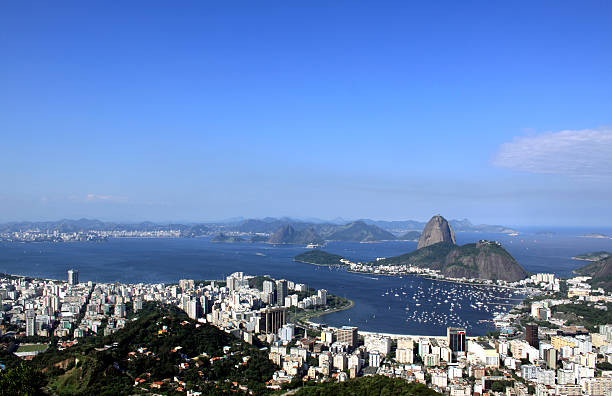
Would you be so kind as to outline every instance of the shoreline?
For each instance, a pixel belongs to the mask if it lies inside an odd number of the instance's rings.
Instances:
[[[523,290],[523,288],[512,286],[494,284],[483,282],[487,280],[479,282],[462,281],[457,279],[434,277],[417,273],[403,273],[397,274],[381,273],[357,271],[352,270],[346,265],[338,265],[318,264],[294,259],[293,261],[305,264],[318,266],[319,267],[342,268],[348,273],[358,274],[362,275],[394,277],[413,276],[434,281],[438,281],[445,282],[468,285],[479,286],[493,287],[517,290]]]
[[[296,316],[295,321],[296,323],[300,323],[304,325],[309,326],[312,330],[316,329],[317,325],[321,325],[310,321],[310,319],[319,317],[325,315],[350,309],[354,307],[355,305],[354,301],[349,299],[345,299],[350,302],[348,305],[340,307],[327,310],[311,312],[312,313],[306,313],[302,315]]]

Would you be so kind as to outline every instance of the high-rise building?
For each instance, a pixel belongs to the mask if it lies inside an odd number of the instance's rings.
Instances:
[[[325,289],[319,289],[317,293],[319,298],[321,299],[321,305],[327,305],[327,290]]]
[[[289,342],[294,338],[295,332],[295,325],[293,324],[284,324],[279,331],[279,338],[284,342]]]
[[[78,270],[71,269],[67,271],[68,277],[68,284],[71,285],[77,285],[79,282],[78,278],[79,272]]]
[[[264,282],[263,280],[263,292],[266,293],[274,293],[275,287],[275,283],[272,281],[265,280]]]
[[[182,279],[180,280],[179,281],[179,286],[185,293],[185,291],[193,289],[195,286],[195,281],[192,279]]]
[[[358,327],[344,326],[337,330],[336,337],[336,341],[342,343],[346,343],[352,347],[356,347],[358,343]]]
[[[276,281],[276,304],[280,306],[284,306],[285,299],[288,295],[288,287],[287,280],[282,279]]]
[[[235,290],[237,290],[237,285],[238,283],[237,279],[230,275],[231,276],[226,277],[226,286],[230,291]]]
[[[558,355],[557,350],[551,347],[551,348],[545,350],[543,355],[545,355],[543,357],[546,362],[546,364],[549,369],[556,370],[557,365],[557,361]]]
[[[28,310],[26,313],[26,336],[35,336],[36,334],[36,314],[34,310]]]
[[[199,299],[192,299],[188,302],[187,307],[187,313],[190,318],[195,320],[199,318],[201,315],[201,303]]]
[[[467,352],[466,330],[463,328],[458,328],[449,327],[447,330],[447,336],[449,347],[452,353],[452,358],[456,363],[458,356],[465,356]]]
[[[538,327],[538,325],[531,323],[533,324],[527,324],[525,327],[525,338],[528,344],[535,348],[539,348]]]
[[[256,332],[261,333],[270,334],[274,333],[275,335],[278,331],[286,322],[286,309],[283,307],[275,307],[273,308],[267,308],[260,310],[259,315],[259,319],[256,324],[257,324]]]

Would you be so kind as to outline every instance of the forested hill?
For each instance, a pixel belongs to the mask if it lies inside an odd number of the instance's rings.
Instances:
[[[265,353],[208,324],[202,324],[190,320],[184,312],[175,307],[151,303],[147,303],[135,320],[129,321],[126,327],[109,336],[100,336],[80,339],[80,344],[61,351],[52,348],[36,357],[30,364],[32,368],[45,372],[46,392],[54,394],[129,394],[151,392],[153,383],[158,382],[162,388],[155,389],[155,393],[170,394],[180,392],[179,388],[199,391],[207,395],[231,392],[241,385],[245,385],[255,393],[265,392],[265,383],[278,367],[269,360]]]
[[[607,257],[609,258],[589,263],[586,265],[575,270],[576,273],[587,276],[591,276],[593,278],[589,282],[595,287],[601,287],[607,291],[612,290],[612,257]]]
[[[481,241],[477,243],[459,246],[446,242],[437,243],[400,256],[392,257],[371,263],[375,265],[410,265],[438,270],[444,275],[457,278],[461,277],[511,281],[517,281],[525,278],[528,274],[523,268],[500,244],[490,241]]]
[[[315,384],[308,383],[299,390],[296,394],[298,396],[327,396],[350,395],[400,395],[423,396],[429,396],[442,395],[422,384],[407,381],[400,378],[393,378],[377,375],[375,376],[358,378],[349,380],[344,382],[331,382]]]

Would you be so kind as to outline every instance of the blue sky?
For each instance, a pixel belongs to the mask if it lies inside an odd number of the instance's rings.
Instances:
[[[606,1],[568,2],[367,2],[180,2],[91,2],[4,2],[0,7],[0,184],[0,221],[94,217],[109,220],[197,221],[235,217],[291,216],[327,218],[428,219],[432,214],[512,225],[611,225],[612,216],[612,3]]]

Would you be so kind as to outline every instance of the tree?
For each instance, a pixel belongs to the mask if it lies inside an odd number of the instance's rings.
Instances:
[[[8,370],[0,375],[0,395],[36,395],[43,394],[42,389],[46,382],[43,374],[35,369],[24,361],[17,366]]]

